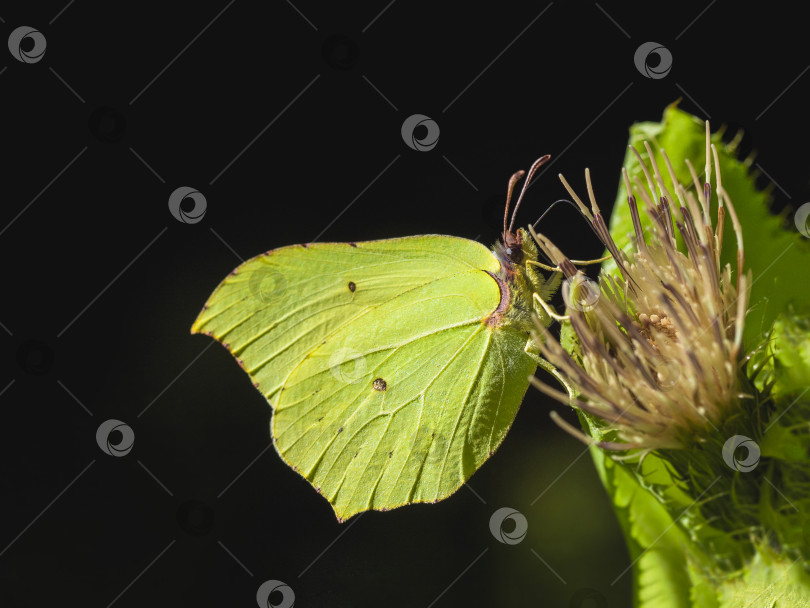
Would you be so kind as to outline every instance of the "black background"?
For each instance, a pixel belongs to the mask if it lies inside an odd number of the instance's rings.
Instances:
[[[524,224],[565,193],[554,175],[563,172],[582,189],[582,169],[590,166],[604,211],[613,203],[630,123],[658,119],[666,105],[680,97],[685,110],[746,131],[742,153],[757,149],[762,186],[773,180],[776,207],[796,206],[809,199],[806,21],[788,13],[751,12],[725,0],[704,4],[499,3],[486,5],[386,2],[341,6],[296,2],[147,3],[57,2],[3,4],[0,12],[2,40],[23,24],[43,33],[48,48],[41,62],[25,64],[0,47],[2,149],[0,349],[0,464],[3,506],[0,527],[0,603],[4,606],[255,606],[258,585],[271,578],[289,584],[299,606],[628,606],[631,592],[630,561],[609,504],[582,446],[548,421],[550,403],[531,390],[504,445],[464,488],[442,503],[367,514],[338,525],[327,502],[269,448],[269,408],[223,348],[188,329],[211,290],[242,259],[285,244],[322,240],[347,241],[437,232],[494,242],[507,178],[547,152],[555,163],[536,180],[519,217]],[[602,251],[583,222],[568,208],[553,211],[542,226],[572,257],[594,257]],[[530,535],[515,547],[498,543],[488,531],[489,515],[504,505],[526,514]],[[439,144],[428,153],[410,150],[399,133],[404,119],[419,112],[440,126]],[[101,452],[94,434],[108,418],[126,422],[136,435],[132,452],[118,459]],[[645,78],[632,63],[635,48],[653,40],[672,51],[673,69],[662,79]],[[196,187],[208,202],[203,220],[186,225],[170,215],[167,199],[180,186]]]

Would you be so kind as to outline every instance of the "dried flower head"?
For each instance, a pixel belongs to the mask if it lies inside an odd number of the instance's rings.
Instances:
[[[646,184],[630,179],[625,169],[624,180],[635,236],[628,251],[619,250],[612,238],[594,196],[589,171],[585,172],[590,208],[586,207],[561,174],[560,179],[613,258],[616,272],[602,271],[598,284],[588,278],[543,234],[533,234],[541,248],[566,276],[563,290],[568,310],[568,317],[580,345],[581,361],[575,360],[540,323],[536,340],[543,356],[555,366],[568,391],[568,395],[534,378],[533,382],[541,391],[606,423],[601,447],[618,450],[637,448],[646,451],[689,446],[733,415],[740,396],[739,365],[743,328],[751,277],[743,274],[744,253],[741,228],[734,207],[722,185],[717,150],[710,143],[707,122],[705,181],[701,186],[693,166],[687,161],[695,191],[678,183],[667,155],[661,150],[676,196],[669,192],[650,146],[645,142],[650,167],[632,147],[646,177]],[[731,220],[737,253],[736,271],[720,262],[726,213]],[[588,442],[593,440],[555,416],[555,420],[565,429]],[[651,222],[645,233],[639,209],[639,198]],[[712,208],[712,158],[715,177],[716,210]]]

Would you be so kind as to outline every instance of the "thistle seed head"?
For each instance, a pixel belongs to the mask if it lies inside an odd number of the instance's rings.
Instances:
[[[563,184],[612,257],[616,268],[615,272],[602,271],[598,283],[586,278],[547,236],[532,232],[539,246],[565,276],[563,289],[571,325],[579,343],[582,358],[570,355],[542,324],[537,324],[536,340],[542,355],[555,366],[568,390],[568,395],[534,378],[534,386],[561,402],[573,406],[605,423],[598,444],[607,449],[645,451],[686,448],[734,415],[739,398],[740,351],[751,276],[743,273],[744,255],[742,232],[734,207],[722,185],[716,148],[710,144],[707,124],[705,180],[701,183],[688,160],[694,188],[679,184],[665,152],[661,151],[675,193],[669,191],[650,147],[645,141],[647,163],[633,147],[646,179],[646,184],[624,172],[624,184],[635,235],[626,251],[616,246],[595,199],[588,169],[585,173],[590,208],[586,206],[561,175]],[[731,222],[736,241],[725,245],[736,248],[736,268],[720,263],[726,214]],[[595,441],[556,417],[565,429],[589,443]],[[644,214],[651,220],[645,230],[641,219]]]

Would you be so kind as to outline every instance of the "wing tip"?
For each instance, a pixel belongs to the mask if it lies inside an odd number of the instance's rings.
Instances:
[[[203,327],[205,323],[202,318],[202,311],[199,316],[194,321],[190,328],[190,334],[192,335],[199,334],[206,335],[210,337],[214,337],[213,333],[209,330],[210,331],[204,331]]]

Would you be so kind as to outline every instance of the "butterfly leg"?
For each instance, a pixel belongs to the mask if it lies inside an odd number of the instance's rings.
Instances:
[[[557,267],[547,265],[538,261],[528,260],[527,264],[538,267],[550,272],[555,272],[560,273],[563,271]]]
[[[542,308],[545,313],[551,318],[559,322],[569,321],[571,318],[567,315],[560,315],[556,313],[542,297],[538,294],[534,292],[533,298]]]
[[[590,265],[603,262],[611,258],[611,254],[601,258],[590,260],[570,260],[574,265],[583,266]],[[536,261],[529,260],[527,263],[533,266],[539,267],[547,271],[554,272],[563,272],[558,267],[552,266]]]
[[[580,266],[590,265],[603,262],[611,258],[613,256],[609,254],[598,259],[588,260],[570,260],[574,264]]]
[[[567,383],[565,379],[555,367],[549,362],[540,356],[534,341],[530,337],[525,345],[524,350],[528,356],[534,360],[538,365],[538,366],[546,371],[559,381],[565,388],[568,393],[570,398],[575,398],[576,393],[571,386]]]

